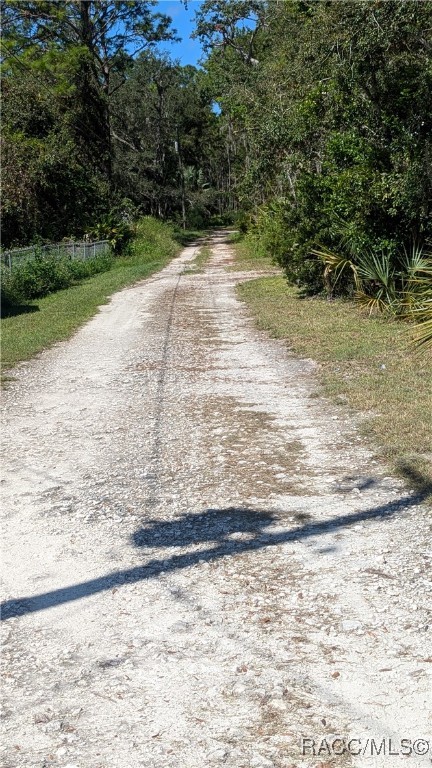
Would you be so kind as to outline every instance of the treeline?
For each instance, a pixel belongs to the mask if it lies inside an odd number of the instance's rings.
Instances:
[[[154,12],[153,2],[73,0],[35,2],[3,0],[3,241],[6,246],[91,233],[98,237],[117,236],[124,222],[144,213],[194,226],[233,211],[253,246],[273,255],[304,293],[353,294],[371,309],[387,306],[403,314],[413,295],[416,307],[431,301],[431,262],[426,249],[432,236],[432,3],[407,0],[371,0],[365,3],[316,0],[203,0],[196,14],[196,36],[202,40],[207,58],[202,68],[183,67],[158,54],[157,43],[174,37],[168,16]]]
[[[209,51],[206,69],[231,140],[231,172],[243,217],[243,226],[256,246],[276,256],[290,280],[310,294],[326,290],[331,294],[354,292],[367,303],[392,302],[420,277],[430,290],[432,272],[425,248],[432,235],[431,207],[432,203],[432,3],[395,0],[360,2],[298,2],[246,0],[205,1],[198,14],[197,32]]]
[[[202,73],[194,67],[183,67],[157,54],[157,42],[173,38],[169,16],[155,12],[151,2],[35,1],[3,0],[3,115],[2,119],[3,197],[2,227],[4,247],[89,234],[115,237],[118,226],[142,213],[175,219],[193,226],[226,209],[227,194],[223,159],[224,143],[212,105],[212,97]]]

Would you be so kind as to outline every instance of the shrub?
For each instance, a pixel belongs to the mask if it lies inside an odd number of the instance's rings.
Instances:
[[[68,262],[70,272],[74,281],[78,281],[92,276],[98,273],[107,271],[112,267],[114,259],[110,253],[106,253],[87,260],[74,260]]]
[[[116,211],[111,211],[92,228],[90,232],[90,237],[100,240],[108,240],[114,252],[119,253],[124,249],[133,236],[133,228],[130,222],[124,218]]]
[[[65,256],[61,258],[37,254],[35,258],[15,267],[10,271],[5,268],[2,269],[1,293],[2,315],[9,315],[14,308],[29,300],[37,299],[59,290],[64,289],[79,281],[101,272],[109,270],[113,263],[113,256],[107,253],[88,260],[70,260]]]
[[[1,271],[1,311],[3,316],[6,316],[13,312],[13,308],[19,306],[24,302],[25,298],[19,290],[10,271],[2,266]]]
[[[140,219],[135,227],[135,234],[134,238],[127,248],[127,255],[141,261],[147,257],[153,261],[156,261],[160,259],[171,258],[177,253],[178,246],[174,238],[174,228],[166,223],[149,216],[145,216]]]
[[[292,206],[284,199],[274,200],[271,204],[261,206],[253,218],[246,235],[247,248],[258,257],[270,257],[279,264],[284,270],[289,282],[302,287],[305,293],[313,294],[321,292],[324,286],[321,266],[311,252],[314,242],[313,231],[307,231],[304,225],[302,231],[294,226]]]
[[[414,322],[418,325],[413,336],[419,345],[429,348],[432,344],[432,254],[422,246],[414,244],[409,250],[405,248],[400,252],[367,250],[363,253],[353,255],[351,259],[343,253],[334,252],[324,248],[313,250],[323,266],[323,276],[329,298],[333,296],[339,283],[346,285],[351,282],[355,288],[354,299],[371,314],[376,311],[389,313]]]
[[[57,258],[53,256],[44,256],[38,253],[35,258],[13,269],[11,276],[11,281],[15,286],[17,293],[28,299],[32,299],[39,298],[53,292],[67,287],[71,284],[72,278],[67,260],[63,258]]]

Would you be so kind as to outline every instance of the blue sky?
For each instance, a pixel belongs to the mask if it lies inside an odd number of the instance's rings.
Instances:
[[[195,11],[199,6],[202,0],[188,0],[188,7],[186,11],[183,3],[178,0],[159,0],[154,10],[159,11],[168,15],[172,18],[172,26],[177,30],[178,36],[182,38],[181,43],[163,43],[158,46],[159,49],[165,51],[174,59],[179,59],[182,65],[191,64],[196,66],[202,55],[202,50],[199,41],[190,39],[190,35],[194,29],[194,20]]]

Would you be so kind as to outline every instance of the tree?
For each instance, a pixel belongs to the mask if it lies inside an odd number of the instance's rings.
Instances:
[[[215,42],[206,65],[216,98],[221,101],[223,122],[231,124],[237,151],[234,162],[235,190],[241,206],[247,210],[258,238],[279,258],[289,277],[313,292],[323,287],[322,266],[312,251],[319,245],[338,250],[350,257],[367,249],[388,251],[396,261],[398,252],[413,241],[422,243],[432,236],[430,201],[432,197],[431,149],[432,81],[431,56],[432,4],[394,0],[367,3],[263,2],[260,20],[256,20],[255,27],[246,30],[231,24],[237,3],[222,0],[215,4],[219,17],[211,16],[212,3],[203,4],[204,16],[199,17],[198,30]],[[243,35],[253,35],[254,53],[260,66],[248,66],[244,52],[235,45],[220,46],[225,25],[240,42]]]
[[[112,104],[114,132],[117,139],[115,157],[116,184],[144,211],[160,217],[172,216],[182,212],[182,219],[195,215],[201,206],[203,212],[214,207],[210,187],[214,184],[212,159],[217,153],[220,143],[216,116],[212,110],[212,98],[205,88],[205,83],[199,70],[190,66],[182,67],[166,58],[146,54],[139,57],[127,75],[125,86],[115,94]]]
[[[20,60],[27,66],[43,66],[49,71],[52,57],[62,54],[77,61],[75,80],[75,99],[80,106],[77,132],[89,143],[97,139],[94,153],[99,157],[104,172],[111,176],[111,136],[110,96],[125,82],[125,74],[128,64],[141,51],[152,46],[160,40],[172,38],[173,34],[169,29],[171,19],[165,15],[152,12],[153,0],[101,2],[96,0],[64,1],[45,0],[38,2],[3,0],[4,56],[6,60]]]
[[[2,193],[2,237],[4,245],[27,244],[36,238],[57,239],[84,231],[89,224],[108,204],[110,193],[108,181],[101,170],[99,161],[90,150],[89,145],[93,149],[99,137],[87,143],[76,129],[79,116],[72,83],[75,72],[75,66],[68,72],[62,59],[62,72],[57,71],[54,86],[52,75],[54,67],[53,61],[49,73],[15,63],[3,78],[2,147],[3,188]]]
[[[258,61],[255,57],[255,42],[258,32],[265,24],[268,3],[257,0],[204,0],[196,14],[196,29],[193,36],[200,38],[207,52],[217,49],[225,50],[232,47],[247,65],[257,65]]]

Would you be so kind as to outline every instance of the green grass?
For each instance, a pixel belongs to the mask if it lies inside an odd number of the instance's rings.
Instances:
[[[148,276],[167,265],[171,259],[179,253],[181,246],[176,240],[170,227],[160,222],[146,217],[138,224],[136,237],[129,248],[128,255],[116,258],[110,270],[96,275],[75,286],[57,292],[35,301],[29,301],[25,311],[10,317],[3,318],[1,322],[2,340],[2,367],[5,371],[20,361],[28,359],[54,343],[66,339],[79,327],[95,314],[99,306],[107,302],[111,295],[122,288]]]
[[[202,273],[206,264],[209,260],[212,254],[212,250],[208,245],[203,245],[199,250],[193,261],[185,267],[184,274],[193,274]]]
[[[171,225],[171,227],[174,239],[181,245],[185,247],[200,239],[204,236],[208,234],[210,230],[206,229],[201,230],[191,229],[183,229],[177,225]]]
[[[237,271],[263,271],[274,272],[278,267],[267,257],[262,254],[255,246],[254,241],[250,238],[238,232],[235,232],[229,237],[228,242],[235,246],[235,256],[234,263],[230,270]]]
[[[410,487],[416,487],[426,493],[432,492],[432,358],[430,354],[421,356],[415,353],[405,324],[380,317],[370,318],[351,302],[341,301],[329,302],[322,298],[300,299],[297,290],[288,286],[284,278],[277,276],[249,281],[238,286],[239,295],[249,306],[259,328],[267,331],[274,337],[287,340],[290,349],[302,356],[312,358],[320,363],[320,375],[325,394],[367,416],[362,430],[374,440],[378,453],[409,480]]]

